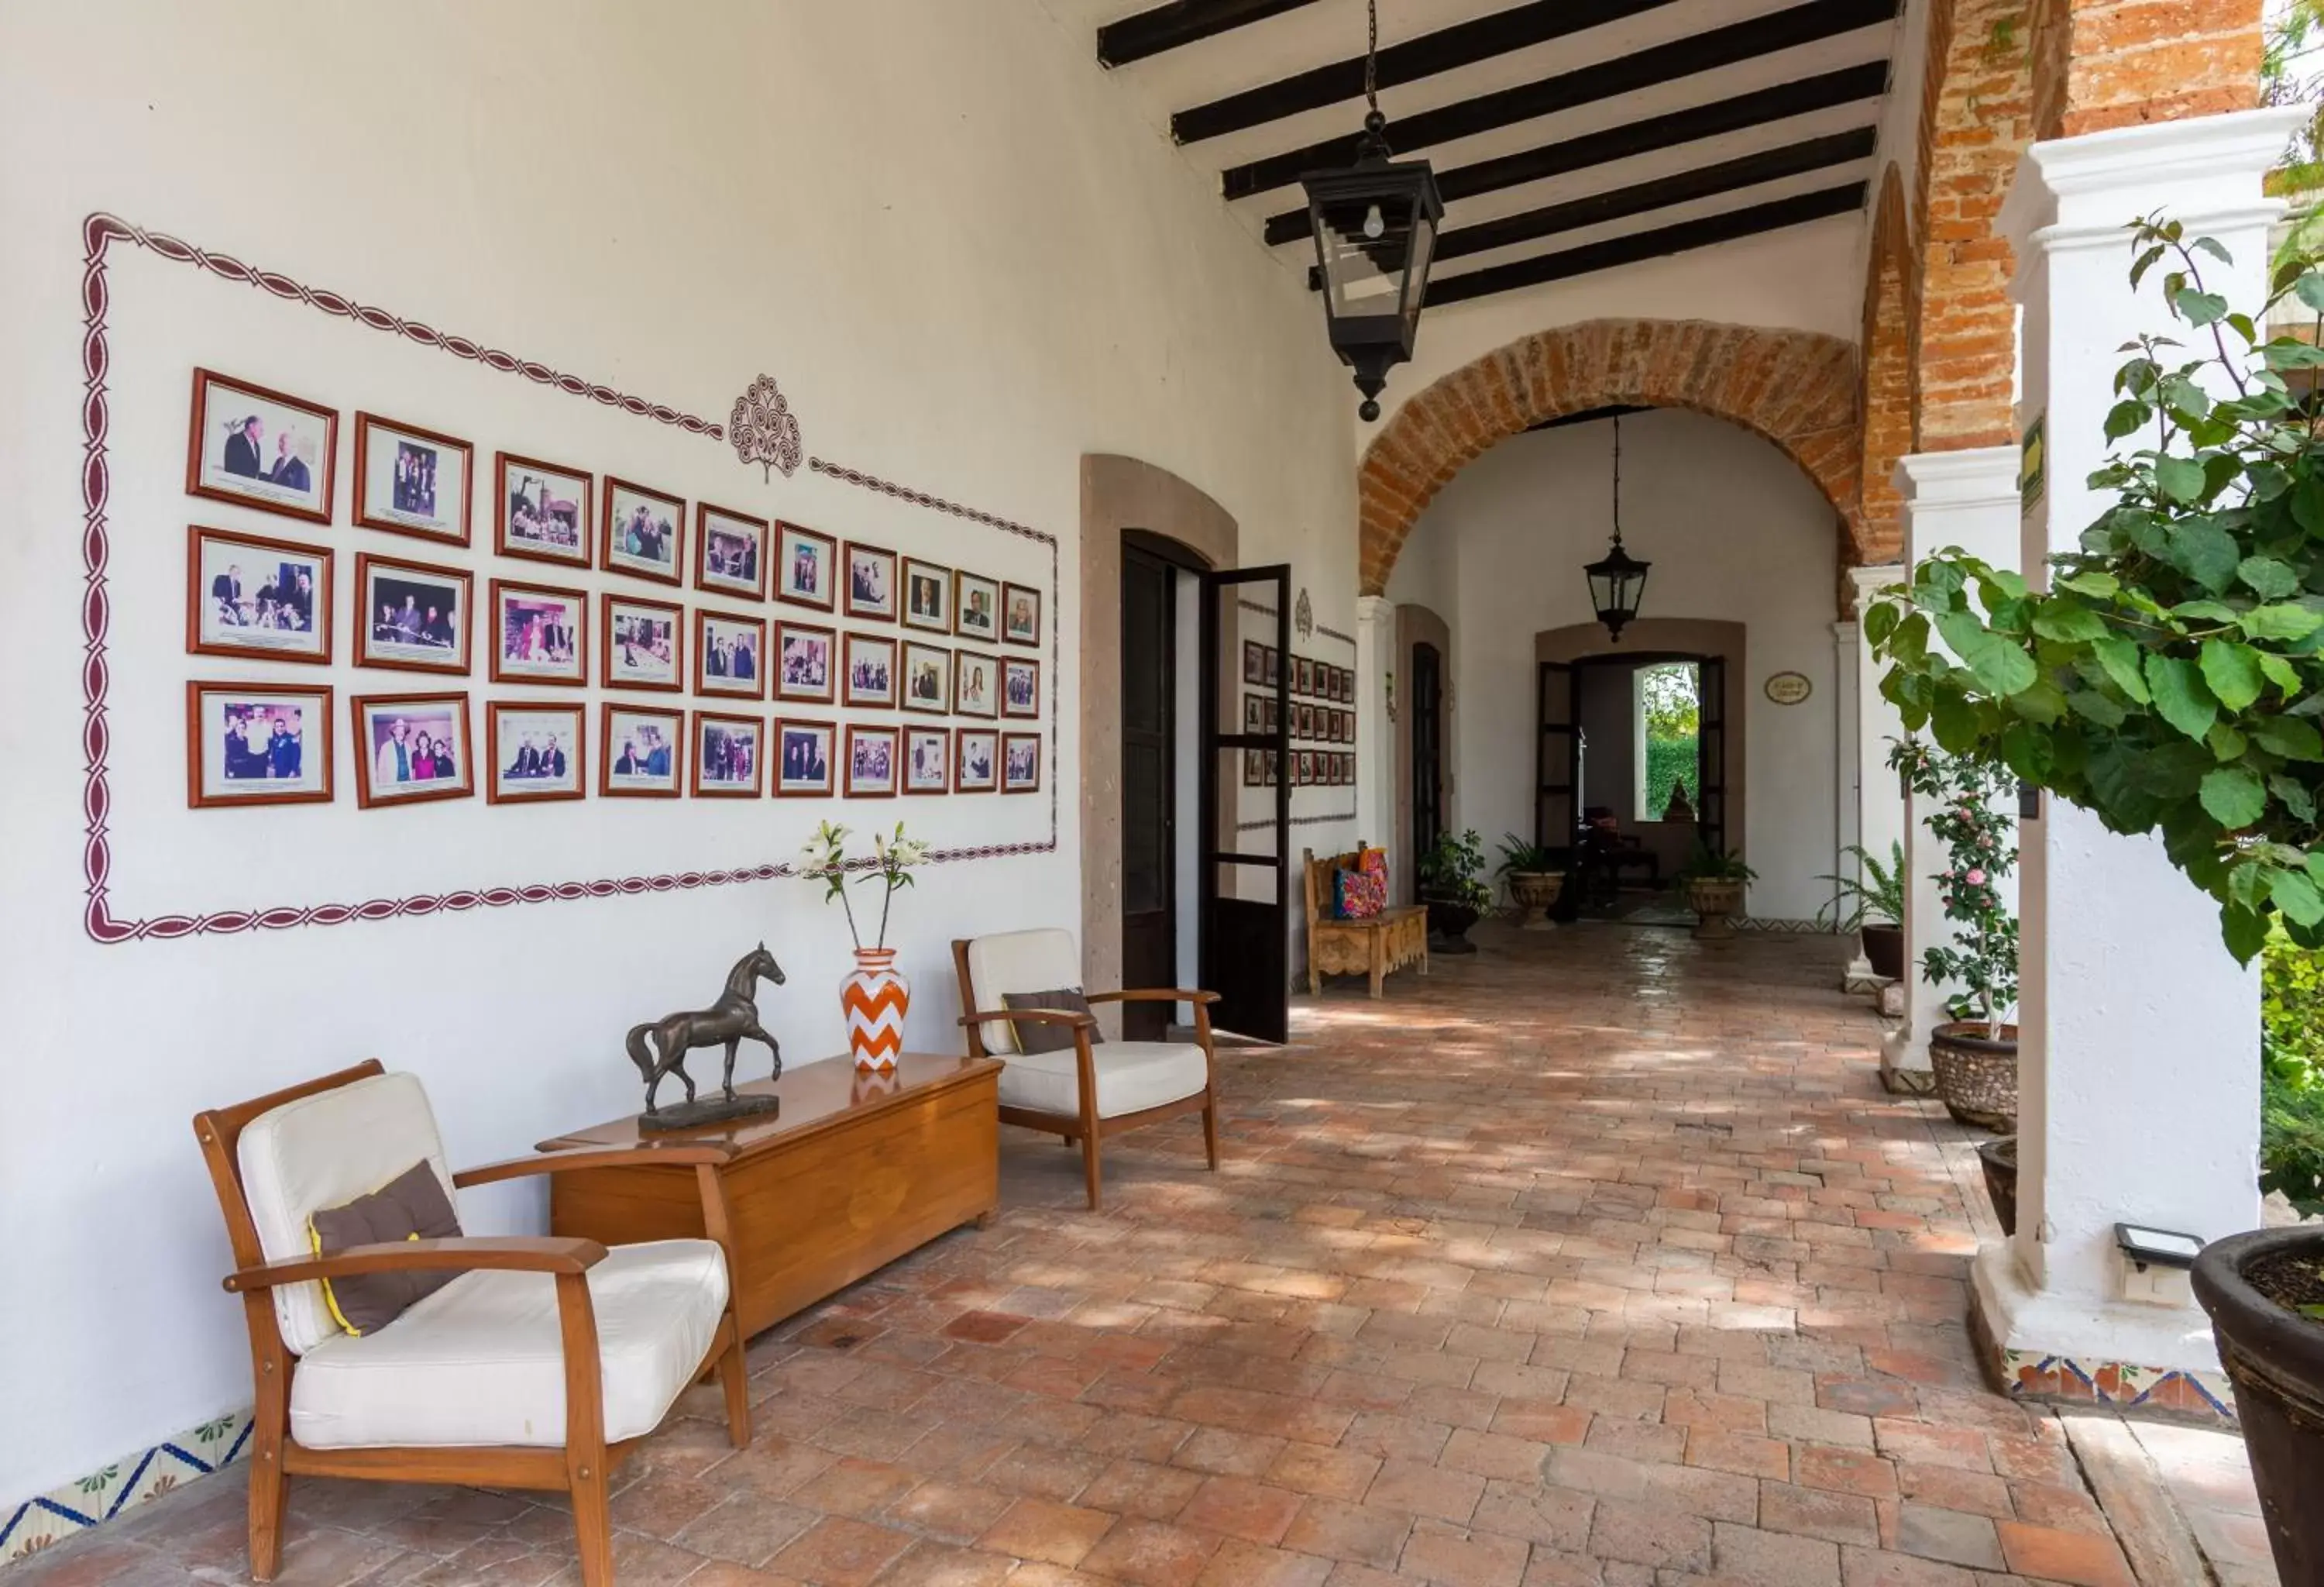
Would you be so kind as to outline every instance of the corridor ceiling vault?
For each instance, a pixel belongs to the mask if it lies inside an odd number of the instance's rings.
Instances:
[[[1461,302],[1863,209],[1900,0],[1381,0],[1379,82],[1397,155],[1427,157],[1448,208],[1427,296],[1430,307]],[[1097,59],[1193,161],[1216,172],[1222,201],[1289,266],[1313,274],[1308,217],[1296,181],[1302,171],[1350,163],[1363,111],[1364,0],[1047,0],[1062,22],[1089,30]]]

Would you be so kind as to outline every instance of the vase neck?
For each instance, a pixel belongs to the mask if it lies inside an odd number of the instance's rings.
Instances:
[[[854,957],[860,965],[869,968],[886,968],[891,965],[896,955],[896,949],[864,949],[859,948],[854,951]]]

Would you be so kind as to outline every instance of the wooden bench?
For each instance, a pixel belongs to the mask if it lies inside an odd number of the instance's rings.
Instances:
[[[1307,976],[1310,994],[1319,994],[1323,975],[1347,973],[1368,975],[1371,998],[1380,999],[1385,975],[1415,963],[1425,976],[1428,970],[1426,917],[1424,906],[1391,906],[1374,918],[1342,920],[1333,916],[1333,872],[1357,866],[1363,844],[1356,851],[1317,859],[1311,850],[1303,850],[1307,953]]]

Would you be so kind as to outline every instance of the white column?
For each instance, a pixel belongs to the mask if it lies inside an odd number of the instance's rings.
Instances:
[[[1356,807],[1360,837],[1388,853],[1391,878],[1402,874],[1411,859],[1399,852],[1404,835],[1397,830],[1394,779],[1395,752],[1394,730],[1388,713],[1388,674],[1396,663],[1396,609],[1393,603],[1382,596],[1363,595],[1357,598],[1357,697]]]
[[[1982,1252],[1972,1271],[1981,1318],[2009,1368],[2028,1357],[2062,1357],[2094,1373],[2101,1364],[2217,1372],[2211,1330],[2197,1308],[2126,1302],[2113,1228],[2123,1220],[2213,1239],[2258,1225],[2256,974],[2241,970],[2221,946],[2215,906],[2167,864],[2159,840],[2110,835],[2093,815],[2045,797],[2041,818],[2024,826],[2019,1220],[2015,1241]],[[2022,159],[2001,220],[2017,257],[2015,293],[2024,309],[2024,423],[2043,423],[2047,453],[2045,490],[2023,520],[2024,565],[2039,579],[2047,556],[2070,549],[2107,503],[2083,482],[2107,454],[2102,426],[2121,345],[2142,331],[2172,332],[2153,275],[2142,294],[2129,289],[2126,221],[2158,210],[2226,245],[2235,264],[2203,260],[2207,285],[2237,309],[2255,309],[2264,293],[2268,226],[2283,206],[2263,196],[2262,180],[2304,111],[2289,107],[2117,129],[2034,145]]]
[[[1957,548],[1998,567],[2015,569],[2020,562],[2016,448],[1993,447],[1908,456],[1900,460],[1896,477],[1903,502],[1906,568],[1935,552]],[[1883,1076],[1891,1090],[1923,1092],[1929,1088],[1929,1034],[1945,1020],[1945,989],[1927,978],[1920,964],[1926,948],[1952,941],[1954,926],[1945,920],[1934,876],[1943,862],[1943,851],[1914,812],[1914,800],[1897,791],[1906,866],[1903,1023],[1884,1041]],[[1891,790],[1901,790],[1896,774],[1885,767],[1888,745],[1884,742],[1877,758]]]
[[[1879,681],[1886,667],[1876,660],[1861,635],[1861,617],[1880,590],[1904,579],[1902,564],[1878,564],[1848,569],[1858,620],[1834,623],[1840,697],[1839,770],[1841,818],[1840,847],[1858,844],[1886,864],[1892,846],[1904,838],[1904,809],[1897,776],[1885,765],[1891,742],[1904,731],[1897,710],[1880,693]],[[1852,988],[1868,984],[1873,972],[1859,952],[1845,973],[1843,985]],[[1860,867],[1845,856],[1836,869],[1842,875],[1860,875]]]

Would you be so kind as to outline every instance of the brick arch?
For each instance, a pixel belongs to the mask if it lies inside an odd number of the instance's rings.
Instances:
[[[1407,533],[1426,504],[1462,468],[1494,444],[1547,419],[1614,404],[1682,408],[1735,422],[1776,445],[1812,479],[1843,523],[1843,560],[1858,562],[1858,381],[1854,346],[1843,339],[1820,334],[1692,321],[1600,318],[1542,332],[1515,341],[1436,381],[1401,405],[1368,447],[1360,470],[1360,583],[1363,594],[1382,595]]]
[[[1911,228],[1900,171],[1893,161],[1886,168],[1876,206],[1867,278],[1860,345],[1864,350],[1858,411],[1861,415],[1861,516],[1858,539],[1865,562],[1892,562],[1902,556],[1901,499],[1893,480],[1899,460],[1910,451],[1918,428],[1913,361],[1913,331],[1917,317]]]

